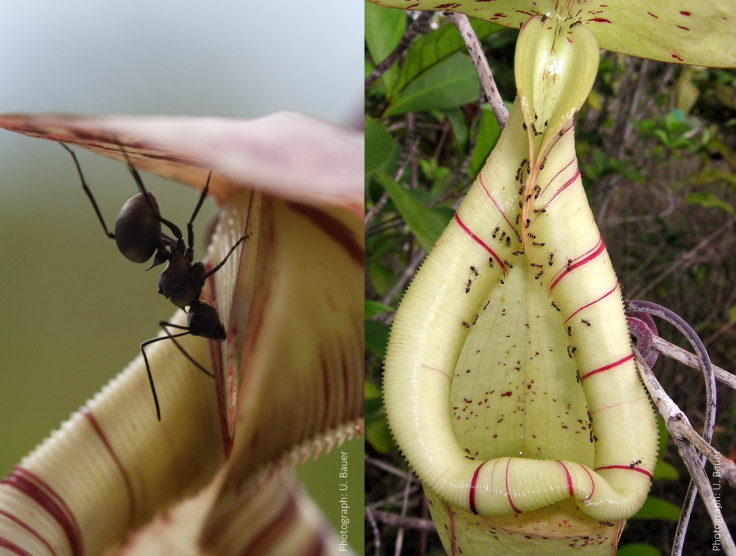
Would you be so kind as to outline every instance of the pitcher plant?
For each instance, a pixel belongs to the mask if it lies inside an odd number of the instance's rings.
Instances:
[[[384,403],[389,426],[398,446],[423,485],[442,543],[449,554],[613,554],[625,522],[645,503],[657,457],[657,428],[652,404],[638,376],[619,283],[584,192],[574,146],[574,118],[590,92],[597,73],[600,47],[669,62],[735,66],[734,50],[723,49],[736,16],[736,7],[709,1],[690,12],[666,2],[498,2],[488,3],[380,0],[377,5],[422,10],[451,10],[521,29],[517,40],[514,68],[517,95],[501,137],[462,203],[413,279],[396,313],[385,358]]]
[[[208,278],[201,298],[216,308],[228,335],[223,343],[189,335],[176,339],[189,358],[169,339],[150,345],[146,351],[162,412],[158,421],[144,362],[140,356],[0,482],[0,551],[15,554],[136,554],[145,553],[208,554],[335,554],[350,546],[332,530],[295,478],[291,466],[339,447],[362,432],[362,222],[362,141],[358,133],[295,113],[281,113],[255,120],[229,120],[213,118],[77,117],[53,115],[0,115],[0,127],[98,152],[146,171],[202,188],[212,170],[209,191],[221,207],[205,261],[209,269],[223,260],[240,237],[247,236],[222,267]],[[179,310],[171,322],[184,326],[187,316]],[[214,379],[199,371],[192,360],[207,368]]]

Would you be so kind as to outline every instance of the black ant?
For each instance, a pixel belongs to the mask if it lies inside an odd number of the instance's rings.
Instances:
[[[248,236],[242,235],[219,264],[207,270],[202,262],[193,260],[193,248],[194,240],[193,223],[206,197],[212,173],[210,169],[204,188],[187,225],[188,241],[184,243],[182,232],[176,225],[162,217],[154,195],[146,190],[140,175],[131,162],[126,150],[120,145],[126,164],[140,191],[123,205],[115,222],[115,234],[109,231],[95,199],[85,180],[76,155],[66,144],[60,143],[72,156],[85,192],[91,202],[106,235],[115,240],[120,251],[126,258],[137,263],[144,263],[154,256],[150,269],[166,261],[167,265],[159,277],[159,292],[178,307],[187,312],[187,327],[163,321],[158,322],[167,335],[141,342],[141,348],[156,409],[157,419],[161,420],[159,404],[145,347],[161,340],[170,339],[188,360],[206,375],[215,378],[213,374],[192,358],[175,339],[188,334],[223,342],[226,338],[226,331],[215,308],[199,299],[206,280],[223,266],[233,252]],[[161,232],[162,223],[170,230],[174,237]],[[172,334],[168,327],[184,331]]]

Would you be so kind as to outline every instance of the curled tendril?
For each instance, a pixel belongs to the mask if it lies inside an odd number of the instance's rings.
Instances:
[[[653,347],[652,336],[659,334],[653,319],[648,313],[636,312],[627,312],[627,323],[629,331],[635,346],[650,368],[656,363],[658,357],[658,353]]]
[[[712,438],[716,414],[716,384],[714,371],[710,359],[703,343],[696,333],[684,319],[668,309],[652,302],[637,300],[627,300],[624,305],[631,334],[635,337],[638,350],[640,341],[651,349],[651,327],[642,320],[641,316],[647,316],[651,322],[649,315],[656,316],[665,320],[677,328],[688,340],[700,360],[706,387],[706,408],[704,428],[702,437],[707,442],[711,442]],[[684,542],[687,527],[697,491],[693,481],[691,480],[684,502],[673,545],[680,548]],[[642,353],[647,365],[651,366],[644,353]],[[700,457],[704,466],[705,457]]]

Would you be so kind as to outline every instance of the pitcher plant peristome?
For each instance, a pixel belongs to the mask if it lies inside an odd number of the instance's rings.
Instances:
[[[294,484],[291,470],[283,466],[329,450],[362,430],[362,224],[358,218],[362,197],[362,142],[356,133],[302,115],[283,113],[252,121],[194,118],[75,117],[14,115],[0,117],[0,126],[26,134],[78,145],[121,159],[121,143],[137,168],[202,187],[209,169],[215,167],[210,189],[221,205],[220,221],[210,241],[209,264],[222,259],[238,236],[248,234],[246,242],[208,282],[202,297],[215,304],[229,334],[225,343],[212,345],[200,338],[184,337],[181,344],[196,361],[206,362],[218,379],[214,381],[195,369],[170,342],[157,342],[148,352],[162,408],[162,422],[157,422],[140,357],[0,483],[0,546],[36,554],[96,554],[134,534],[140,540],[142,524],[183,497],[202,491],[183,511],[173,511],[149,525],[150,547],[163,544],[167,530],[186,531],[189,542],[174,544],[177,554],[236,553],[256,545],[260,553],[338,552],[323,519]],[[276,505],[264,509],[264,494],[274,489],[283,494]],[[242,517],[255,514],[261,517],[245,529]],[[135,549],[124,543],[115,553],[123,554]]]
[[[598,45],[593,33],[565,18],[537,16],[525,23],[518,40],[515,63],[518,96],[497,146],[452,220],[415,277],[397,312],[387,353],[384,392],[387,416],[396,441],[424,486],[446,550],[480,554],[495,550],[543,550],[556,554],[569,546],[611,553],[626,519],[637,511],[646,498],[657,456],[657,434],[653,410],[636,372],[619,285],[585,196],[575,154],[573,116],[587,97],[598,69]]]

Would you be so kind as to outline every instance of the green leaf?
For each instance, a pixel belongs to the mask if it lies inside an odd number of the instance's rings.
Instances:
[[[618,548],[616,552],[617,556],[662,556],[659,550],[653,546],[642,543],[630,543]]]
[[[677,522],[680,517],[681,508],[665,500],[655,497],[649,496],[642,507],[631,519],[659,519]]]
[[[594,90],[589,94],[587,101],[588,105],[595,111],[600,112],[602,108],[602,95],[598,91]]]
[[[382,402],[382,394],[379,386],[371,380],[365,380],[364,385],[364,401],[365,399],[364,411],[366,422],[368,422],[373,419],[382,418],[384,414]]]
[[[397,147],[393,138],[386,130],[380,122],[370,117],[366,117],[365,122],[365,174],[367,175],[383,167],[391,158]]]
[[[388,10],[367,2],[365,2],[365,39],[368,50],[375,63],[380,63],[395,49],[404,33],[406,26],[406,17],[405,12],[398,10]],[[386,86],[387,94],[390,95],[396,83],[399,73],[399,68],[395,64],[380,77]]]
[[[479,96],[480,87],[474,66],[467,55],[463,52],[457,52],[434,65],[419,75],[401,91],[398,96],[389,106],[385,113],[386,116],[400,114],[413,111],[423,111],[456,107],[476,100]]]
[[[692,82],[693,69],[689,66],[684,68],[680,75],[676,80],[674,89],[677,109],[685,115],[689,114],[692,108],[700,95],[698,88]]]
[[[395,279],[395,274],[389,267],[373,262],[371,262],[369,266],[369,274],[371,283],[379,296],[383,296]]]
[[[382,359],[384,358],[386,347],[388,342],[390,327],[386,324],[372,320],[365,320],[365,348]]]
[[[380,388],[377,384],[367,379],[364,383],[364,397],[366,401],[375,400],[381,398],[381,393]]]
[[[676,480],[679,478],[679,474],[674,466],[660,459],[657,463],[653,475],[653,481],[662,480]]]
[[[469,130],[465,115],[460,108],[446,109],[444,113],[451,128],[457,147],[458,154],[462,156],[465,154],[469,138]]]
[[[379,182],[385,189],[404,220],[416,237],[420,244],[425,250],[429,251],[446,226],[449,221],[445,214],[428,208],[409,190],[403,188],[389,176],[378,171],[375,175]]]
[[[734,214],[734,208],[728,203],[722,200],[714,194],[709,192],[693,192],[684,197],[685,202],[702,206],[706,208],[718,208],[730,214]]]
[[[484,105],[481,118],[480,126],[471,157],[470,170],[470,175],[474,176],[478,174],[485,163],[491,151],[496,144],[500,136],[501,130],[490,108]]]
[[[433,31],[416,39],[408,51],[402,66],[402,70],[399,79],[399,89],[403,88],[419,75],[446,58],[464,48],[464,44],[453,24],[446,24]]]
[[[701,185],[724,182],[731,186],[736,187],[736,176],[727,171],[713,169],[707,168],[693,176],[692,181],[694,184]],[[730,154],[726,147],[717,149],[723,158],[728,159]]]
[[[365,417],[366,421],[365,432],[366,442],[379,453],[387,453],[395,446],[389,430],[383,410],[382,401],[382,394],[379,386],[371,381],[367,380],[364,382],[365,402]]]
[[[373,300],[365,300],[365,319],[371,319],[379,314],[393,312],[393,307]]]
[[[385,416],[382,416],[367,420],[365,430],[366,440],[370,446],[378,452],[384,454],[389,452],[393,449],[394,444]]]
[[[451,179],[451,172],[449,167],[440,164],[436,158],[419,159],[419,166],[422,174],[426,180],[432,184],[429,192],[418,190],[415,191],[419,201],[426,205],[433,200],[438,193],[437,187],[439,187],[440,191],[444,191],[446,183]]]
[[[399,79],[399,90],[409,83],[417,76],[442,60],[456,52],[465,50],[465,45],[454,25],[448,23],[429,33],[418,38],[411,46],[403,63],[401,75]],[[472,23],[472,27],[480,39],[502,28],[485,21],[474,19]]]

